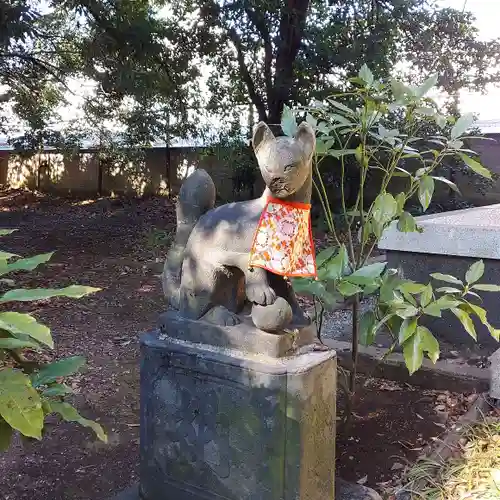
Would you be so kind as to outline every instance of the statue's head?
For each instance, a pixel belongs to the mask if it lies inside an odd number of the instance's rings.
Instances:
[[[276,198],[286,198],[300,189],[304,184],[310,175],[312,166],[312,156],[314,152],[316,142],[314,130],[308,123],[304,122],[300,124],[294,137],[287,137],[283,136],[275,137],[271,130],[264,122],[260,122],[255,127],[252,140],[253,146],[260,170],[266,185]]]

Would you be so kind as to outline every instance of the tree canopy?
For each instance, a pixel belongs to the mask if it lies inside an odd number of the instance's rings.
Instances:
[[[448,9],[438,9],[426,0],[297,0],[290,2],[279,0],[191,0],[179,2],[167,2],[171,7],[170,23],[182,25],[198,55],[211,69],[209,83],[212,107],[251,101],[257,110],[260,119],[273,124],[279,123],[284,103],[306,103],[313,98],[319,98],[338,89],[341,81],[350,76],[355,76],[363,63],[367,63],[379,77],[383,78],[394,72],[397,63],[406,62],[423,80],[432,73],[440,74],[440,88],[452,93],[463,87],[482,89],[486,84],[499,78],[497,66],[500,54],[499,41],[481,42],[471,13]]]
[[[83,105],[85,126],[91,132],[114,120],[122,125],[123,134],[132,142],[141,143],[170,134],[184,136],[199,128],[199,110],[205,108],[219,115],[229,115],[235,106],[251,105],[257,110],[258,118],[272,124],[279,124],[284,104],[305,104],[342,89],[342,82],[355,75],[364,62],[382,79],[400,71],[418,80],[435,73],[440,74],[439,87],[453,96],[463,87],[479,91],[489,83],[499,81],[500,44],[498,40],[480,41],[471,13],[450,9],[439,9],[429,0],[164,0],[47,0],[41,4],[27,0],[0,0],[0,78],[4,91],[0,98],[4,107],[9,104],[30,130],[44,131],[56,115],[57,107],[72,95],[67,89],[70,81],[91,81],[95,84],[93,92]]]

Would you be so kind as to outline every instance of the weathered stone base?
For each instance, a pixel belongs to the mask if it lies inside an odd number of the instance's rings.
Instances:
[[[162,337],[158,332],[144,335],[142,340],[141,394],[141,494],[145,500],[334,500],[335,441],[336,359],[334,351],[312,352],[281,359],[173,339],[165,336],[169,326],[164,324]]]
[[[360,485],[346,482],[338,478],[335,481],[336,488],[335,495],[335,500],[381,500],[381,498],[373,489]],[[109,500],[142,500],[139,494],[139,486],[133,486]],[[321,499],[310,499],[313,500],[323,500]]]

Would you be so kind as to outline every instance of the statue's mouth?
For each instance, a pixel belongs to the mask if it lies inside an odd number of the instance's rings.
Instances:
[[[276,177],[271,180],[271,181],[268,186],[271,192],[277,196],[282,196],[286,195],[291,194],[289,185],[288,184],[286,180],[280,177]]]

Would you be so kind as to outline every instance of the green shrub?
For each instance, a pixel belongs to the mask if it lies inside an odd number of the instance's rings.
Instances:
[[[65,377],[74,374],[85,364],[85,358],[78,356],[69,357],[50,363],[38,362],[36,354],[54,347],[53,339],[49,328],[27,313],[13,312],[2,308],[0,315],[0,451],[9,448],[13,431],[19,431],[24,437],[42,439],[45,418],[52,414],[57,414],[65,421],[78,423],[83,426],[91,428],[102,441],[108,440],[104,431],[98,423],[84,418],[64,399],[73,392],[64,382]],[[11,289],[0,295],[0,304],[5,305],[15,302],[25,302],[58,297],[80,298],[100,290],[89,286],[72,285],[61,289]],[[0,279],[4,285],[10,287],[15,286],[14,280],[4,277],[10,273],[18,271],[30,271],[51,259],[53,253],[49,253],[23,258],[11,253],[0,251]],[[17,230],[1,229],[0,236],[5,236]]]

